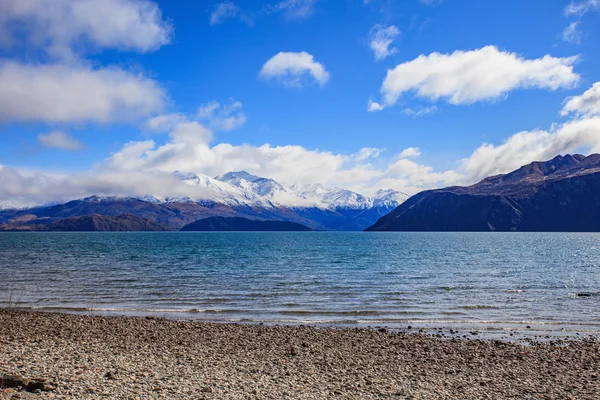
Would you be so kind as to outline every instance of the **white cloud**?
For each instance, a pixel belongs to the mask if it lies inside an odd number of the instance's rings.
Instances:
[[[277,80],[287,86],[302,86],[304,80],[309,76],[322,86],[326,84],[329,79],[329,74],[323,65],[315,61],[313,55],[306,52],[280,52],[267,61],[263,66],[260,72],[259,76],[264,79],[272,79]]]
[[[227,1],[218,4],[213,11],[210,16],[210,24],[215,25],[223,22],[227,19],[236,17],[240,11],[239,7],[233,3]]]
[[[232,99],[228,104],[221,105],[219,102],[213,101],[199,107],[197,115],[199,119],[208,123],[209,127],[213,130],[218,131],[229,131],[240,127],[246,122],[246,117],[242,109],[243,106],[241,102]]]
[[[559,154],[564,154],[581,150],[595,152],[600,152],[600,116],[582,119],[574,120],[561,125],[553,125],[549,131],[540,130],[520,132],[512,136],[500,145],[484,144],[474,151],[470,157],[460,162],[460,171],[473,182],[488,176],[509,172],[529,162],[547,160]]]
[[[574,44],[578,44],[581,42],[582,32],[578,29],[579,21],[575,21],[568,25],[563,31],[561,35],[563,41],[568,42]]]
[[[384,107],[378,103],[373,101],[370,99],[368,103],[367,111],[370,112],[379,111],[383,110]]]
[[[162,133],[168,132],[174,128],[178,123],[186,121],[187,117],[182,113],[173,113],[169,114],[164,114],[155,116],[149,119],[144,125],[145,128],[153,132]]]
[[[568,97],[560,114],[564,116],[570,113],[581,115],[600,115],[600,82],[596,82],[592,87],[579,96]]]
[[[13,121],[75,122],[90,122],[107,123],[115,121],[131,121],[162,110],[166,96],[162,88],[154,81],[137,74],[130,73],[118,68],[103,68],[95,69],[82,65],[65,65],[21,64],[10,61],[0,62],[0,121],[6,122]]]
[[[41,146],[49,148],[54,148],[67,151],[72,151],[81,149],[83,146],[81,142],[68,134],[62,131],[54,131],[46,133],[42,133],[37,136],[37,140]]]
[[[279,2],[274,5],[267,8],[267,12],[282,12],[286,18],[293,19],[300,19],[305,18],[313,14],[315,5],[318,0],[284,0]]]
[[[274,146],[267,144],[261,146],[221,144],[211,146],[212,133],[198,122],[188,121],[177,123],[169,134],[167,143],[160,145],[151,140],[128,143],[90,172],[61,176],[19,171],[6,167],[0,168],[0,203],[38,204],[53,201],[64,201],[94,194],[109,195],[201,196],[202,192],[192,191],[188,185],[183,185],[172,176],[174,170],[199,173],[213,176],[234,170],[245,170],[256,175],[269,177],[284,183],[322,183],[370,194],[379,189],[391,188],[413,194],[421,190],[459,184],[472,184],[487,176],[508,172],[532,161],[550,159],[556,155],[577,151],[600,152],[600,117],[588,117],[553,126],[549,131],[538,130],[518,132],[499,145],[484,143],[468,157],[458,161],[452,169],[436,171],[433,167],[416,162],[412,158],[421,154],[418,148],[409,148],[388,159],[381,159],[382,149],[362,149],[352,154],[342,154],[290,145]]]
[[[421,150],[417,147],[409,147],[402,151],[398,156],[398,158],[412,158],[417,157],[421,155]]]
[[[112,48],[145,52],[152,51],[170,42],[173,30],[172,25],[163,19],[161,12],[156,3],[148,0],[51,0],[1,0],[0,5],[0,46],[15,47],[24,40],[29,45],[43,48],[54,57],[65,58],[73,58],[73,49],[82,50],[89,48]]]
[[[384,106],[393,106],[404,93],[412,91],[418,96],[435,101],[441,98],[452,104],[468,104],[484,100],[494,100],[506,95],[510,91],[521,88],[537,88],[551,90],[575,87],[580,77],[572,70],[577,57],[557,58],[549,55],[536,59],[525,59],[514,53],[502,51],[492,45],[480,49],[469,51],[456,51],[450,54],[433,53],[429,55],[422,55],[415,59],[399,65],[389,70],[381,88]]]
[[[600,10],[600,0],[584,0],[578,1],[572,1],[571,2],[564,10],[566,16],[573,15],[581,16],[590,11],[596,10]]]
[[[403,114],[416,118],[422,117],[426,115],[434,113],[438,111],[438,107],[436,106],[432,106],[423,108],[417,110],[410,108],[406,108],[401,111]]]
[[[209,18],[210,25],[216,25],[224,22],[228,19],[232,19],[236,18],[251,26],[255,23],[251,15],[244,11],[234,3],[230,1],[225,1],[216,5]]]
[[[354,159],[358,161],[367,160],[365,159],[373,158],[377,158],[387,149],[383,148],[376,148],[366,147],[361,149],[356,153],[354,155]]]
[[[377,24],[371,30],[369,34],[369,44],[375,55],[375,60],[378,61],[382,60],[393,54],[397,53],[397,48],[393,47],[390,47],[392,43],[400,33],[397,27],[393,25],[387,27]]]

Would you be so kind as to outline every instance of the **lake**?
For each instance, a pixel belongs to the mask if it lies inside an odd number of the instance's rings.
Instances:
[[[165,316],[170,318],[218,321],[397,327],[416,326],[473,326],[481,329],[532,326],[555,331],[596,332],[600,330],[600,233],[403,233],[315,232],[113,233],[0,233],[0,306],[15,305],[22,308],[86,313]]]

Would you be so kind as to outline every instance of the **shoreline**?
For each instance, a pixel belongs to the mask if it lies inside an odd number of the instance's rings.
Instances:
[[[403,399],[508,398],[563,398],[596,399],[600,397],[600,341],[596,338],[572,338],[528,341],[526,345],[508,341],[482,340],[478,337],[439,337],[425,333],[396,331],[384,328],[373,329],[336,327],[286,326],[235,323],[183,322],[156,317],[96,316],[0,309],[0,375],[20,375],[28,379],[44,380],[52,390],[35,394],[11,388],[0,389],[0,398],[10,398],[17,393],[22,398],[170,398],[231,399],[303,399],[326,398],[362,399],[397,398]]]
[[[520,321],[444,320],[409,319],[403,320],[369,320],[341,319],[337,320],[327,319],[318,320],[268,319],[247,318],[243,316],[235,318],[222,318],[200,317],[204,312],[193,310],[182,311],[164,310],[111,309],[98,308],[24,307],[17,307],[12,310],[24,312],[47,313],[103,317],[143,318],[150,317],[178,322],[253,325],[298,327],[299,326],[320,329],[378,329],[383,328],[391,332],[404,333],[417,333],[446,338],[475,338],[487,340],[497,340],[513,342],[544,341],[558,339],[593,339],[600,340],[600,325],[575,321]],[[218,311],[211,311],[205,315],[219,315]]]

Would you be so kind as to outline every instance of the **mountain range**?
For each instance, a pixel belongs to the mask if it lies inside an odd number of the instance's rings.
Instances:
[[[148,227],[156,224],[171,230],[179,230],[184,226],[201,219],[213,217],[237,217],[258,220],[270,220],[294,222],[315,230],[362,230],[371,225],[380,217],[388,213],[409,197],[405,193],[391,190],[379,190],[372,198],[346,189],[326,187],[322,185],[307,185],[297,184],[286,187],[272,179],[255,176],[243,171],[231,172],[212,178],[206,175],[177,172],[173,173],[197,195],[189,196],[158,197],[151,194],[139,197],[92,196],[65,203],[20,209],[14,208],[0,210],[0,230],[47,230],[49,226],[67,218],[88,216],[92,215],[114,217],[126,215],[145,219]]]
[[[594,154],[587,156],[577,154],[556,157],[548,161],[536,162],[526,165],[510,173],[489,177],[474,185],[463,187],[458,186],[420,192],[403,203],[387,215],[379,219],[368,231],[600,231],[600,154]]]

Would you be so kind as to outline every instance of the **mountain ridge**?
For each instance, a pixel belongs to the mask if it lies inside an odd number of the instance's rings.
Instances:
[[[10,209],[0,210],[0,223],[11,229],[21,226],[47,225],[65,218],[94,214],[112,216],[130,214],[176,230],[199,219],[210,217],[240,217],[253,219],[282,220],[301,224],[316,230],[362,230],[371,225],[380,217],[390,211],[408,196],[400,192],[389,190],[378,192],[381,198],[368,197],[349,190],[318,185],[319,191],[306,191],[307,185],[294,185],[286,187],[271,179],[258,177],[243,171],[232,172],[212,178],[202,174],[174,172],[184,185],[190,186],[199,196],[183,196],[161,197],[150,194],[143,196],[90,196],[60,204],[20,209]],[[33,216],[26,221],[19,220],[25,216]]]
[[[471,186],[456,186],[420,192],[407,200],[366,230],[371,231],[600,231],[600,155],[594,154],[586,157],[579,154],[572,155],[566,154],[547,161],[537,161],[523,166],[509,173],[489,177]]]

